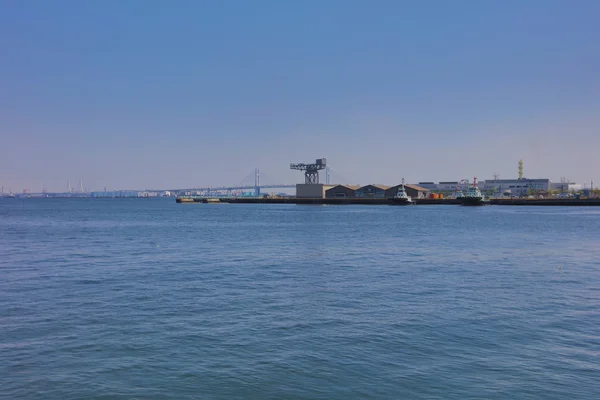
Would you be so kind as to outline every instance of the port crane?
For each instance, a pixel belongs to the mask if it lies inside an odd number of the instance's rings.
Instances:
[[[322,170],[326,168],[326,161],[325,157],[320,159],[317,159],[315,163],[309,164],[305,164],[301,163],[293,164],[295,163],[290,164],[290,169],[305,171],[305,184],[319,184],[319,170]]]

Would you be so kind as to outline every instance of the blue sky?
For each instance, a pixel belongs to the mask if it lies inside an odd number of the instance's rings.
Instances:
[[[301,183],[302,173],[288,170],[290,162],[310,162],[325,156],[333,170],[353,183],[398,183],[402,176],[410,182],[469,178],[516,177],[518,159],[524,158],[526,176],[600,182],[600,1],[353,1],[349,0],[263,1],[62,1],[4,0],[0,6],[0,185],[14,190],[62,190],[82,177],[87,188],[166,188],[238,183],[258,166],[272,182]]]

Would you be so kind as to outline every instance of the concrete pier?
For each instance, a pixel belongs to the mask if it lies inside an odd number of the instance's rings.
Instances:
[[[184,197],[177,197],[176,199],[176,203],[219,203],[226,202],[225,199],[215,198],[204,198]]]
[[[388,199],[380,198],[297,198],[293,197],[279,198],[220,198],[216,199],[198,198],[189,198],[184,197],[175,199],[177,203],[219,203],[242,204],[304,204],[327,205],[349,205],[353,204],[370,205],[393,205],[394,203]],[[600,206],[600,199],[490,199],[490,205],[519,206]],[[412,200],[418,205],[459,205],[461,201],[454,199],[436,199],[425,198]]]

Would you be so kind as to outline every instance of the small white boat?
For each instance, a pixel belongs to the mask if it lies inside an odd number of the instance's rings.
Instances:
[[[400,185],[396,194],[393,198],[390,199],[393,205],[405,205],[414,204],[411,197],[407,195],[404,183],[404,177],[402,180],[402,184]]]

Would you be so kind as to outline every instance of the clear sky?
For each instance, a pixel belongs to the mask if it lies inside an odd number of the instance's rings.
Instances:
[[[403,176],[408,182],[491,178],[494,171],[502,178],[517,177],[517,161],[523,157],[526,177],[545,177],[558,181],[563,176],[581,183],[600,178],[600,1],[503,0],[465,1],[338,0],[272,1],[129,0],[120,1],[2,0],[0,6],[0,183],[6,189],[65,190],[69,178],[74,186],[82,177],[87,188],[169,188],[239,183],[257,166],[272,182],[301,183],[302,173],[288,170],[290,162],[310,162],[325,156],[332,169],[352,182],[397,184]]]

